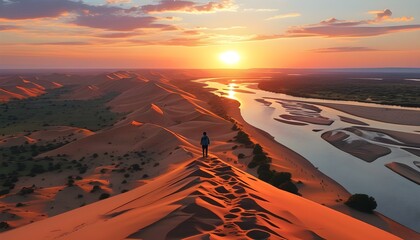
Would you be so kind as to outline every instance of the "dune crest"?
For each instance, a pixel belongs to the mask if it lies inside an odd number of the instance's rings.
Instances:
[[[235,168],[216,158],[210,159],[196,159],[187,163],[143,186],[121,195],[7,232],[0,236],[5,239],[16,238],[25,238],[30,231],[32,239],[126,239],[179,239],[183,238],[242,239],[382,239],[400,239],[390,234],[340,213],[295,195],[277,189]]]

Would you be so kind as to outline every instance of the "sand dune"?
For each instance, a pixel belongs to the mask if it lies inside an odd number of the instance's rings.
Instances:
[[[112,198],[7,232],[0,235],[4,239],[23,239],[31,232],[31,239],[156,239],[208,238],[213,239],[373,239],[399,239],[397,237],[340,213],[302,198],[277,189],[235,168],[216,158],[209,159],[198,159],[187,163],[143,186]]]
[[[293,172],[293,181],[300,182],[299,191],[303,193],[304,198],[279,190],[247,173],[256,174],[254,170],[247,169],[246,164],[249,159],[236,162],[238,153],[250,154],[252,150],[231,141],[238,131],[232,130],[233,123],[211,112],[207,100],[201,96],[183,91],[170,81],[171,76],[168,72],[152,71],[126,72],[122,71],[85,77],[86,82],[76,79],[77,85],[67,97],[75,99],[90,99],[115,91],[118,95],[107,104],[112,110],[126,116],[112,126],[96,132],[68,127],[54,127],[24,135],[15,136],[17,141],[31,140],[48,142],[57,139],[70,142],[61,147],[37,156],[37,161],[47,156],[71,166],[59,172],[48,172],[32,177],[23,177],[12,191],[0,199],[0,208],[6,209],[1,217],[15,213],[15,220],[6,219],[12,227],[23,225],[32,220],[37,222],[0,234],[0,239],[23,239],[30,233],[32,239],[202,239],[399,239],[390,234],[319,204],[342,205],[336,201],[349,195],[343,188],[317,170],[300,156],[275,142],[270,137],[255,130],[250,131],[273,159],[273,170]],[[212,141],[209,151],[213,154],[211,159],[200,159],[199,139],[202,131],[209,131]],[[66,86],[74,76],[57,74],[42,77]],[[17,194],[21,187],[35,184],[34,193],[26,196]],[[317,109],[302,105],[298,110],[310,114],[318,115]],[[111,198],[96,202],[102,194],[110,194]],[[74,186],[66,186],[68,178],[75,179]],[[20,207],[14,206],[21,202],[28,205]],[[76,167],[80,165],[86,168],[84,172]],[[309,198],[319,203],[305,199]]]
[[[64,86],[58,83],[50,81],[40,80],[39,78],[35,77],[28,78],[19,76],[12,76],[12,77],[1,79],[0,84],[0,101],[8,101],[12,99],[21,99],[31,97],[35,97],[44,94],[49,89],[59,88]]]

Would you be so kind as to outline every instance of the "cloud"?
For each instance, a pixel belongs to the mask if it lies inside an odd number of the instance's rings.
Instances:
[[[50,17],[57,17],[65,13],[72,11],[80,10],[88,6],[80,2],[75,2],[67,0],[55,1],[57,0],[18,0],[6,1],[0,0],[0,18],[15,19],[32,19]]]
[[[280,11],[277,9],[262,9],[249,8],[247,9],[242,10],[245,12],[271,12]]]
[[[331,53],[348,52],[364,52],[375,51],[379,51],[376,49],[365,47],[331,47],[329,48],[321,48],[312,50],[313,52],[320,53]]]
[[[288,14],[283,14],[274,16],[266,19],[267,20],[274,20],[278,19],[291,18],[298,17],[302,15],[299,13],[286,13]]]
[[[235,9],[235,5],[232,0],[222,0],[218,2],[210,2],[203,4],[197,3],[192,1],[176,0],[161,0],[158,4],[150,5],[145,5],[139,8],[144,12],[147,13],[178,12],[193,13],[210,13],[218,11],[231,10]]]
[[[132,1],[130,0],[107,0],[107,4],[114,4],[125,3],[129,3]]]
[[[173,25],[161,24],[155,23],[160,20],[157,18],[140,14],[134,10],[130,9],[128,10],[117,6],[101,5],[96,6],[86,4],[81,1],[76,2],[68,0],[12,0],[7,2],[0,0],[0,18],[13,19],[11,20],[26,19],[33,19],[59,17],[65,14],[72,13],[75,17],[69,22],[81,26],[120,31],[126,31],[141,28],[157,28],[163,30],[172,30],[176,29]]]
[[[158,24],[154,23],[158,18],[145,16],[146,17],[138,16],[140,17],[135,16],[106,14],[102,15],[93,15],[87,14],[77,17],[73,22],[73,23],[81,26],[85,26],[93,28],[98,28],[119,31],[127,31],[136,29],[141,28],[155,28],[163,30],[176,30],[177,28],[171,25],[162,24]]]
[[[373,27],[369,26],[325,26],[303,27],[298,27],[292,28],[287,31],[285,35],[287,37],[298,37],[317,36],[334,38],[341,37],[367,37],[383,35],[393,33],[399,32],[414,31],[420,30],[420,25],[403,25],[399,26],[383,26],[381,27],[377,26]]]
[[[115,33],[105,33],[96,35],[96,37],[105,38],[127,38],[139,35],[141,34],[134,32],[117,32]]]
[[[92,43],[84,42],[40,42],[38,43],[30,43],[27,45],[64,45],[62,46],[67,45],[89,45]]]
[[[378,24],[386,22],[404,22],[413,18],[409,17],[392,18],[392,12],[388,9],[381,11],[371,11],[370,13],[375,15],[375,19],[354,21],[355,20],[342,20],[335,18],[330,18],[316,24],[312,24],[301,26],[294,26],[288,29],[285,33],[269,35],[256,35],[249,37],[250,41],[275,39],[284,38],[313,37],[343,38],[356,37],[371,37],[401,32],[416,31],[420,30],[420,24],[389,26],[378,26]]]
[[[10,25],[0,25],[0,31],[15,30],[19,29],[21,28],[16,26]]]
[[[376,18],[373,20],[367,21],[370,23],[377,23],[386,21],[391,22],[405,22],[414,20],[414,18],[405,16],[397,18],[392,18],[392,11],[389,9],[384,9],[386,10],[381,10],[369,11],[370,14],[372,14],[376,15]]]

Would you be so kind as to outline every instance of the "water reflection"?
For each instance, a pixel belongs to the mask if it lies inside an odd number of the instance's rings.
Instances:
[[[328,100],[309,99],[294,97],[283,94],[272,93],[256,89],[249,83],[236,83],[230,82],[226,84],[217,83],[210,80],[202,80],[211,87],[218,89],[218,92],[223,92],[226,97],[240,101],[241,114],[248,123],[269,133],[279,142],[302,155],[310,161],[323,172],[353,193],[366,193],[375,197],[378,203],[378,210],[382,213],[415,230],[420,231],[418,200],[420,196],[418,185],[400,176],[388,169],[383,165],[395,161],[404,163],[414,168],[418,168],[412,163],[419,158],[394,146],[389,146],[392,150],[392,154],[382,157],[371,163],[365,162],[337,149],[321,138],[321,134],[328,131],[347,128],[353,125],[342,120],[342,116],[364,122],[377,128],[413,133],[418,131],[418,126],[401,125],[376,121],[355,116],[316,104],[316,102],[336,102],[346,104],[377,107],[382,105],[365,103],[332,101]],[[281,115],[290,114],[290,109],[295,106],[283,107],[286,103],[308,102],[322,110],[322,115],[335,121],[330,125],[317,125],[309,124],[305,126],[295,126],[274,120]],[[401,107],[391,106],[389,108],[407,109]],[[305,114],[300,111],[296,110],[298,114]],[[249,94],[251,90],[253,94]]]
[[[235,93],[236,95],[235,88],[237,88],[238,87],[236,83],[228,83],[228,93],[227,91],[228,95],[227,96],[228,98],[236,100]]]

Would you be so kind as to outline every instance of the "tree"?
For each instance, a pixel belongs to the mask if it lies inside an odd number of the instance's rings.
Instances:
[[[344,203],[348,206],[352,208],[363,212],[372,213],[375,208],[376,210],[377,205],[376,200],[372,197],[365,194],[353,194],[353,195],[349,197],[349,199]]]
[[[263,149],[260,144],[255,144],[253,151],[253,154],[263,154]]]

